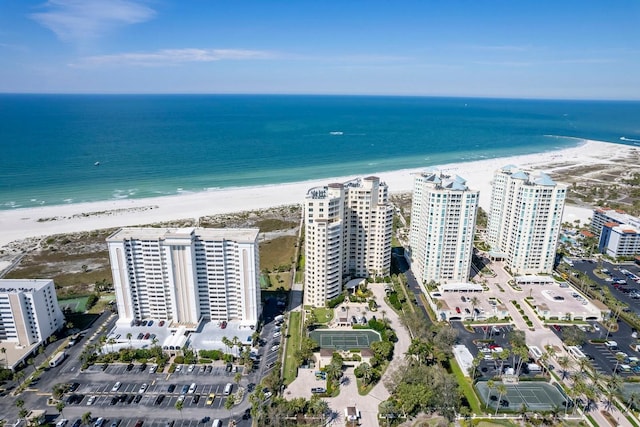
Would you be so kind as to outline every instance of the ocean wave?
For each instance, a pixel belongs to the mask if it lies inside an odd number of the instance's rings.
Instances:
[[[624,141],[633,142],[640,142],[640,139],[629,138],[622,136],[624,137],[620,137],[620,140]]]
[[[139,190],[140,189],[134,188],[125,190],[120,189],[116,189],[112,194],[112,198],[117,199],[124,199],[135,196]]]

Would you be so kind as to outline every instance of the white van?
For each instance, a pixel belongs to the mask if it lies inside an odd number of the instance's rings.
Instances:
[[[224,394],[226,396],[230,395],[233,386],[232,383],[227,383],[224,389],[223,395]]]

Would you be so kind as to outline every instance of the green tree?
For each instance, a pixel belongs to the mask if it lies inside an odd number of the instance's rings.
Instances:
[[[82,415],[81,420],[82,424],[84,425],[88,425],[91,423],[92,419],[92,413],[90,412],[86,412]]]
[[[175,408],[179,411],[180,415],[181,419],[182,417],[182,411],[184,407],[184,401],[182,400],[177,400],[175,404]],[[227,400],[229,400],[228,398]]]
[[[497,415],[500,405],[500,400],[501,402],[503,396],[506,394],[507,390],[505,385],[503,384],[499,384],[496,388],[499,394],[499,397],[497,402],[496,403],[496,409],[494,415],[494,416]]]
[[[60,401],[56,403],[56,410],[61,414],[59,415],[63,416],[63,410],[65,407],[65,403],[62,401]]]

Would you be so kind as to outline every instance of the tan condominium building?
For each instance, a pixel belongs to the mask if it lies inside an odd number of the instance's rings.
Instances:
[[[540,172],[533,173],[524,171],[513,165],[508,165],[496,171],[493,178],[490,210],[488,214],[487,238],[491,248],[490,257],[504,259],[512,274],[521,275],[552,272],[554,263],[566,195],[566,186],[554,182],[547,174]]]
[[[464,179],[458,176],[450,176],[438,171],[428,171],[415,174],[411,215],[410,238],[410,247],[407,254],[411,262],[411,269],[419,283],[426,283],[433,281],[438,283],[465,282],[469,279],[479,192],[469,189]]]
[[[32,280],[28,279],[2,279],[0,283],[0,343],[6,351],[8,345],[22,348],[41,343],[64,326],[64,317],[58,303],[53,280],[47,279]]]
[[[352,278],[388,275],[390,270],[393,208],[388,199],[388,186],[377,178],[372,176],[341,183],[334,183],[310,189],[305,197],[305,282],[304,305],[324,306],[327,301],[338,296],[342,292],[343,283]]]
[[[188,329],[196,328],[201,321],[236,321],[245,326],[256,326],[261,310],[259,275],[258,229],[158,228],[123,228],[107,238],[120,324],[130,324],[138,320],[165,320]]]

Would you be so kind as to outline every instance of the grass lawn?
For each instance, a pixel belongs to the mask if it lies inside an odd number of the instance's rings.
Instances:
[[[284,367],[284,384],[289,384],[297,377],[297,362],[295,358],[295,352],[300,349],[301,337],[301,312],[297,311],[294,311],[289,314],[289,322],[287,330],[289,335],[287,340]]]
[[[89,313],[93,314],[97,314],[101,313],[110,307],[110,302],[115,300],[115,295],[111,294],[113,295],[102,295],[96,303],[88,312]]]
[[[284,272],[282,273],[270,273],[269,276],[270,286],[266,289],[276,290],[281,287],[286,291],[290,290],[291,286],[291,272]]]
[[[470,407],[472,413],[479,415],[483,414],[480,404],[470,379],[465,376],[464,375],[455,358],[451,358],[450,361],[451,370],[460,386],[466,399],[469,403]]]
[[[317,319],[317,323],[321,324],[325,324],[329,322],[333,319],[334,313],[334,309],[327,308],[321,307],[317,307],[313,309],[313,311]]]
[[[268,241],[260,242],[259,246],[260,266],[261,270],[267,269],[271,270],[283,265],[292,265],[292,260],[295,256],[295,245],[297,241],[297,236],[283,236]]]

